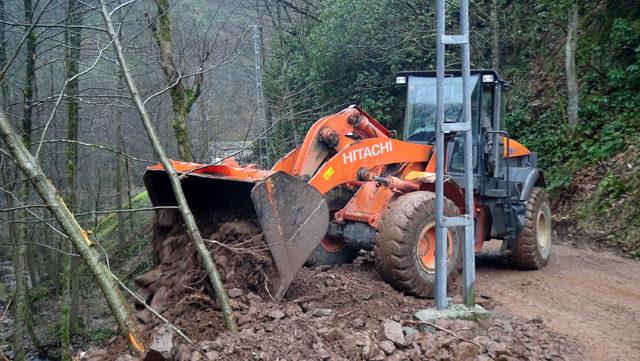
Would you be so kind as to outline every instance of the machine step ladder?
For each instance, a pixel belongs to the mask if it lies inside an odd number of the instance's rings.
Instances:
[[[436,231],[435,300],[437,309],[443,309],[448,307],[449,301],[446,294],[447,288],[447,233],[449,227],[464,227],[464,242],[462,246],[463,268],[463,296],[465,305],[472,307],[475,305],[475,263],[474,240],[475,236],[474,219],[473,167],[472,158],[472,139],[470,79],[469,18],[469,0],[460,0],[460,25],[461,35],[445,35],[445,21],[446,17],[445,0],[437,0],[437,26],[436,39],[437,85],[436,154],[437,158],[436,167]],[[445,217],[444,209],[445,133],[464,132],[464,174],[465,204],[466,214],[455,217]],[[445,45],[460,45],[462,58],[463,100],[463,122],[455,123],[444,123],[444,116]]]

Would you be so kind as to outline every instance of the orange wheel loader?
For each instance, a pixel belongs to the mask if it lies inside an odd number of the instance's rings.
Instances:
[[[258,169],[253,165],[241,165],[231,158],[214,165],[173,161],[175,168],[182,176],[182,185],[190,205],[196,215],[203,209],[238,210],[258,219],[279,275],[271,294],[281,299],[302,265],[338,264],[353,261],[361,249],[373,251],[377,266],[384,279],[397,290],[418,297],[430,297],[434,286],[435,238],[435,168],[436,76],[434,71],[399,72],[396,82],[406,87],[406,106],[402,141],[358,106],[351,106],[335,114],[321,118],[310,128],[301,145],[282,158],[269,170]],[[494,70],[473,70],[471,74],[474,184],[473,189],[463,189],[463,136],[452,132],[445,136],[446,151],[445,216],[464,214],[464,192],[473,192],[475,201],[473,212],[476,220],[475,249],[480,250],[484,242],[493,239],[503,239],[502,247],[510,264],[521,269],[539,269],[548,262],[551,248],[551,212],[545,193],[543,172],[537,168],[537,155],[509,137],[503,129],[503,105],[501,96],[507,85]],[[168,178],[160,164],[147,168],[144,178],[153,206],[176,205]],[[445,122],[459,122],[462,118],[462,79],[460,71],[445,74]],[[450,228],[448,236],[447,262],[449,278],[460,270],[462,229]]]

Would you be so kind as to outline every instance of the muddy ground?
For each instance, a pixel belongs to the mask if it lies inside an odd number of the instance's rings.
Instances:
[[[503,314],[527,319],[540,318],[549,330],[576,340],[587,360],[640,360],[640,285],[640,261],[621,257],[609,251],[598,251],[555,243],[549,265],[540,271],[524,272],[508,269],[495,254],[496,245],[490,245],[478,258],[478,291],[490,295],[498,304],[495,310]]]

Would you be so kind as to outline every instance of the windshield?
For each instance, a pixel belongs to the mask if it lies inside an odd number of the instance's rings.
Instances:
[[[433,143],[435,139],[436,107],[436,77],[428,77],[408,76],[408,95],[407,99],[404,131],[405,135],[405,139],[409,141]],[[463,100],[462,77],[446,77],[444,83],[444,114],[445,122],[462,122],[462,102]],[[479,75],[473,75],[470,79],[470,87],[474,90],[479,78]]]

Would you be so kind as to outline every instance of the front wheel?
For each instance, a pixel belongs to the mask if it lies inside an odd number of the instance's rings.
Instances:
[[[531,193],[526,203],[525,220],[523,228],[515,241],[513,250],[508,256],[508,260],[510,265],[516,268],[526,270],[536,270],[542,268],[548,263],[551,252],[552,234],[551,213],[546,194],[541,188],[534,188]]]
[[[378,228],[374,250],[376,264],[384,280],[397,290],[421,298],[431,297],[435,283],[435,232],[436,228],[435,207],[435,194],[431,192],[417,191],[402,196],[390,204],[382,216]],[[460,271],[460,250],[461,240],[456,228],[449,228],[447,236],[447,272],[450,285],[454,283],[454,279]],[[450,200],[444,199],[444,214],[450,218],[460,214],[459,210]]]
[[[324,265],[336,265],[353,262],[358,255],[359,250],[348,246],[343,237],[325,236],[320,243],[314,250],[305,263],[306,267],[314,267]],[[330,218],[332,222],[335,213],[346,205],[353,196],[354,192],[348,188],[340,187],[332,190],[325,195],[326,200],[329,208]]]

